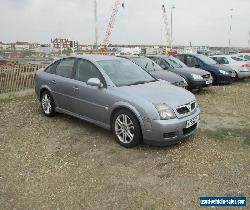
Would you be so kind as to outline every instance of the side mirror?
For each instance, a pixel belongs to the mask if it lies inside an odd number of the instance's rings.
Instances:
[[[93,86],[101,88],[103,87],[103,85],[99,79],[97,78],[91,78],[87,81],[87,85]]]
[[[162,69],[166,70],[168,68],[164,65],[160,65]]]

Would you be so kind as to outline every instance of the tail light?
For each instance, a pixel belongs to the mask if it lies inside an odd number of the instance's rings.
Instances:
[[[250,63],[246,63],[248,64],[244,64],[240,67],[243,67],[250,68]]]

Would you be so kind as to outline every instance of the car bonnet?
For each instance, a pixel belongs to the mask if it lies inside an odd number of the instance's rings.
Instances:
[[[179,106],[184,105],[191,102],[195,100],[195,96],[190,92],[182,88],[174,86],[167,82],[163,81],[156,81],[158,82],[153,82],[144,84],[118,87],[120,90],[125,92],[133,97],[140,97],[152,103],[165,103],[171,107],[171,108],[175,109]]]

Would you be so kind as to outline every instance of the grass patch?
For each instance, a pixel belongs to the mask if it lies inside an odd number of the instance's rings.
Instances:
[[[215,140],[223,142],[230,141],[239,141],[243,143],[243,144],[250,145],[250,130],[249,128],[235,129],[227,129],[223,128],[224,129],[214,130],[216,131],[209,130],[207,130],[204,132],[208,135],[207,136]]]

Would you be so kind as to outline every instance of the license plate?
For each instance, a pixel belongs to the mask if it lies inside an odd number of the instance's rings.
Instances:
[[[211,84],[211,82],[210,81],[206,81],[206,84]]]
[[[197,116],[192,119],[187,121],[186,124],[186,128],[189,128],[198,122],[200,117],[198,116],[200,115]]]

